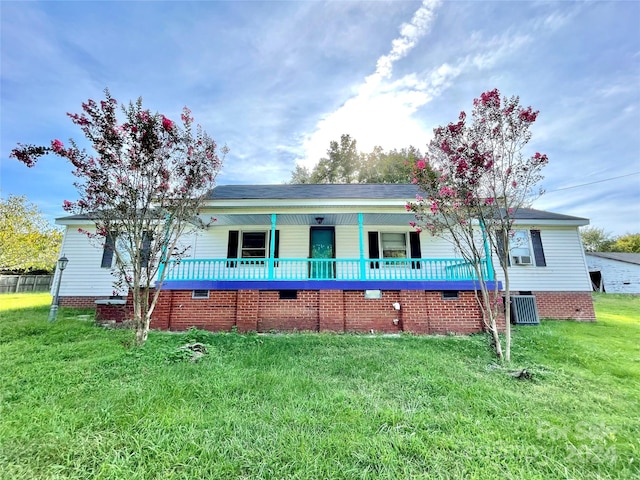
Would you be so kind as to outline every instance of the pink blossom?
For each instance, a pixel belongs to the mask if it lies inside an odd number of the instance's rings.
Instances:
[[[183,113],[181,114],[181,118],[184,123],[189,123],[193,121],[194,120],[193,117],[190,116],[191,112],[191,110],[187,107],[185,106],[183,109]]]
[[[412,212],[412,205],[410,203],[406,203],[405,206],[406,211],[410,212],[411,210]]]
[[[512,187],[515,188],[517,187],[517,183],[516,181],[512,181],[511,184]]]
[[[537,111],[533,111],[531,107],[530,106],[525,109],[521,109],[519,115],[520,120],[524,121],[525,122],[531,123],[535,121],[539,112]]]
[[[409,225],[412,227],[415,227],[416,226],[416,222],[411,221],[410,223],[409,221]]]
[[[419,202],[423,202],[424,200],[424,198],[422,196],[418,195],[416,197],[416,201]]]
[[[538,152],[537,151],[533,158],[539,163],[542,164],[546,164],[548,161],[548,157],[546,154],[542,154]]]
[[[421,160],[417,161],[416,165],[418,169],[423,170],[426,166],[426,162],[424,160]]]
[[[162,123],[163,127],[166,131],[170,131],[173,127],[173,122],[167,118],[163,115],[162,116]]]
[[[431,203],[431,207],[430,208],[431,212],[435,215],[438,211],[438,206],[436,202],[435,201]]]
[[[496,198],[490,197],[489,197],[485,199],[485,204],[488,205],[492,205],[494,203],[495,199]]]
[[[455,195],[455,191],[450,187],[446,186],[442,186],[438,193],[441,197],[448,197],[446,196],[452,197]]]
[[[477,99],[474,100],[474,107],[479,105],[499,108],[500,106],[500,94],[497,88],[490,91],[482,93],[479,100]]]
[[[417,184],[418,181],[417,178],[414,177],[412,180],[412,184]]]
[[[52,141],[51,146],[52,144],[52,149],[54,152],[59,154],[63,152],[64,148],[64,146],[62,142],[60,140],[56,139]]]
[[[420,227],[416,227],[418,228],[415,228],[415,232],[419,234],[420,232],[421,234],[422,230]]]

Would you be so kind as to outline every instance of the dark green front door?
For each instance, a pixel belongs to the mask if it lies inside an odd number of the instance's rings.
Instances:
[[[331,279],[335,278],[335,263],[333,260],[335,257],[335,232],[334,227],[311,227],[310,234],[310,260],[309,277],[312,279]]]

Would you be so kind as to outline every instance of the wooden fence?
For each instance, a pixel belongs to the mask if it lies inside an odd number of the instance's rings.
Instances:
[[[0,275],[0,294],[5,293],[38,292],[45,292],[50,290],[54,275]]]

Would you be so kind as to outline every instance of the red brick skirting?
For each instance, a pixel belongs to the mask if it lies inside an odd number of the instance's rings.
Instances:
[[[225,291],[209,291],[209,298],[193,298],[193,291],[168,290],[162,292],[152,316],[151,328],[169,330],[185,330],[192,327],[213,331],[228,331],[235,327],[241,332],[298,331],[373,332],[394,333],[403,331],[421,334],[468,334],[484,331],[481,311],[473,291],[461,291],[456,298],[445,298],[441,291],[399,290],[383,290],[380,298],[365,298],[365,291],[317,290],[287,292],[251,290]],[[532,292],[535,296],[540,318],[548,318],[593,321],[595,316],[590,292]],[[96,307],[96,317],[98,321],[114,320],[120,322],[132,317],[131,298],[125,304],[121,302],[95,301],[95,297],[61,297],[61,306]],[[499,326],[504,329],[504,318],[500,317]],[[288,294],[295,294],[296,298],[290,298]]]
[[[96,308],[95,300],[99,299],[106,297],[84,296],[61,296],[59,300],[59,305],[63,307],[84,308]]]
[[[540,318],[556,319],[563,320],[594,321],[596,320],[592,296],[590,292],[562,292],[536,291],[531,293],[536,296],[536,301]]]
[[[241,290],[237,291],[209,291],[209,298],[193,299],[191,291],[164,291],[152,316],[151,328],[183,330],[193,327],[214,331],[228,331],[235,325],[240,332],[299,331],[369,332],[397,333],[403,331],[421,334],[450,333],[466,334],[482,331],[483,327],[481,313],[473,292],[460,292],[457,299],[443,299],[441,291],[402,291],[386,290],[381,292],[381,298],[365,298],[365,291],[322,290],[318,291],[297,291],[295,299],[280,298],[280,291]],[[401,309],[393,308],[397,303]]]

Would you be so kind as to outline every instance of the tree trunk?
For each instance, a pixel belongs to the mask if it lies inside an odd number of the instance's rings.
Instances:
[[[508,274],[505,268],[505,315],[505,361],[510,363],[511,337],[511,295],[510,291],[509,278]]]
[[[142,346],[146,342],[148,334],[148,327],[145,328],[144,322],[141,318],[139,323],[136,319],[136,327],[135,342],[136,346]]]
[[[484,322],[490,332],[496,354],[499,360],[503,360],[503,352],[496,319],[497,315],[496,315],[486,283],[484,281],[480,281],[480,288],[482,295],[482,302],[478,298],[479,305],[482,311]],[[476,264],[474,268],[479,279],[482,279],[482,272],[479,264]]]

